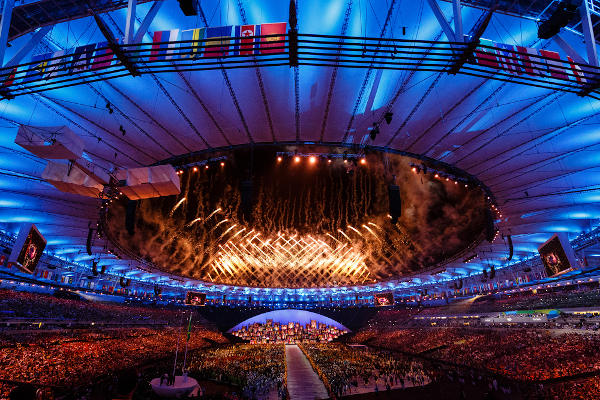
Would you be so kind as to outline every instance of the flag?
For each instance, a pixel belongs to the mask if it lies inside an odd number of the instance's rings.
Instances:
[[[280,36],[265,37],[261,38],[261,44],[260,53],[265,54],[284,53],[286,44],[285,41],[285,36],[287,25],[284,21],[283,23],[269,23],[261,24],[261,35],[278,35]]]
[[[71,68],[72,72],[77,72],[89,70],[91,69],[91,64],[93,59],[93,55],[96,45],[91,43],[90,45],[80,46],[76,48],[73,53],[72,63]]]
[[[552,51],[544,50],[540,50],[540,54],[545,57],[551,58],[543,60],[548,65],[551,76],[558,79],[568,79],[566,73],[564,64],[561,62],[559,53]]]
[[[206,57],[221,57],[229,55],[229,47],[231,42],[232,26],[225,26],[223,27],[212,27],[206,28],[206,37],[205,48],[203,56]],[[215,47],[208,47],[213,46]]]
[[[45,79],[50,79],[55,77],[61,73],[67,75],[69,74],[70,64],[69,57],[65,57],[73,50],[69,49],[67,50],[61,50],[51,54],[50,59],[48,62]]]
[[[160,31],[155,31],[153,35],[153,41],[151,53],[148,61],[154,61],[161,60],[172,59],[175,53],[175,49],[180,44],[171,42],[177,42],[179,37],[179,29],[172,29],[174,30]]]
[[[529,48],[520,46],[516,46],[517,52],[522,53],[527,53],[525,54],[519,54],[523,67],[525,73],[531,75],[540,75],[541,69],[539,68],[542,66],[536,63],[541,60],[537,57],[531,57],[530,55],[534,56],[538,56],[537,49]],[[537,62],[534,64],[532,64],[532,61]]]
[[[191,340],[190,339],[191,333],[191,329],[192,321],[191,314],[190,316],[188,325],[187,334],[187,341]]]
[[[518,55],[514,54],[514,46],[506,44],[499,43],[495,43],[495,47],[499,48],[498,52],[499,56],[498,58],[503,68],[511,72],[516,72],[518,69],[517,63],[518,65]]]
[[[495,68],[499,68],[500,66],[498,63],[495,50],[487,48],[485,48],[480,51],[475,50],[476,59],[478,64],[483,66]],[[479,44],[492,47],[495,44],[491,41],[486,39],[481,39]]]
[[[100,42],[96,44],[96,50],[94,59],[93,64],[91,68],[94,69],[98,69],[108,67],[112,64],[113,56],[114,56],[112,50],[108,46],[108,41],[103,41],[105,42]]]
[[[199,28],[195,29],[185,30],[181,32],[181,36],[180,40],[185,43],[179,43],[182,48],[179,53],[181,58],[196,58],[200,56],[204,43],[200,42],[205,38],[206,28]]]
[[[17,74],[17,67],[15,67],[11,69],[10,72],[5,78],[2,83],[2,86],[5,87],[12,85],[14,83],[16,72]],[[0,262],[0,265],[4,264],[2,263],[4,262]]]
[[[51,56],[50,52],[45,54],[37,55],[32,57],[31,62],[34,63],[30,65],[23,80],[23,83],[34,81],[39,79],[43,79],[46,68],[48,63],[47,59]]]
[[[233,55],[247,55],[258,54],[258,45],[255,45],[259,40],[253,37],[260,35],[261,29],[260,25],[243,25],[239,26],[235,26],[235,32],[234,36],[236,37],[235,42],[234,50]]]

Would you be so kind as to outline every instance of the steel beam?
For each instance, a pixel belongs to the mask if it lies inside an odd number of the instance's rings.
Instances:
[[[147,31],[152,21],[153,21],[162,5],[164,2],[164,0],[158,0],[154,2],[151,8],[148,12],[144,18],[133,39],[133,43],[140,43],[143,37]]]
[[[126,44],[130,44],[134,37],[135,26],[136,16],[136,12],[137,0],[128,0],[128,6],[126,24],[124,42]]]
[[[568,42],[559,34],[555,36],[554,35],[554,39],[561,49],[577,63],[586,64],[588,64],[588,62],[574,50]]]
[[[14,4],[14,0],[3,0],[2,16],[0,22],[0,64],[4,64],[4,57],[7,45],[13,9]]]
[[[436,0],[427,0],[436,18],[440,24],[449,41],[454,42],[456,41],[455,33],[450,26],[438,4]]]
[[[4,66],[4,68],[8,68],[18,64],[36,45],[40,43],[45,36],[52,28],[51,26],[46,26],[41,28],[36,32],[33,35],[17,52]]]
[[[593,27],[591,20],[590,12],[588,2],[587,0],[583,0],[583,4],[580,8],[581,15],[582,29],[584,36],[588,57],[588,63],[594,66],[599,66]]]
[[[461,7],[461,0],[453,0],[454,27],[455,35],[455,40],[459,42],[463,42],[464,38],[462,18]]]

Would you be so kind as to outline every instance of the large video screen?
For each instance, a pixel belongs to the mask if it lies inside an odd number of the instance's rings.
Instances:
[[[538,249],[541,258],[544,265],[547,276],[550,277],[571,269],[575,264],[575,259],[573,250],[565,235],[560,235],[556,234],[541,246]]]
[[[198,306],[204,306],[206,301],[206,294],[204,293],[194,292],[188,291],[190,292],[187,292],[185,303],[189,305]]]
[[[14,263],[22,270],[29,273],[33,273],[37,264],[40,259],[47,242],[38,230],[34,224],[25,224],[20,230],[8,261]]]
[[[376,294],[374,297],[376,306],[390,306],[394,304],[394,298],[393,293],[386,293],[382,294]]]

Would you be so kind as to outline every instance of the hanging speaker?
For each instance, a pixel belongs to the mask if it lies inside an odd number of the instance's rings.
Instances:
[[[137,206],[137,201],[129,200],[126,207],[126,213],[125,226],[127,231],[130,236],[133,236],[135,232],[135,217]]]
[[[101,267],[101,272],[99,273],[104,274],[106,271],[106,266],[104,265],[102,266]]]
[[[399,187],[398,185],[392,185],[388,185],[389,208],[389,212],[391,219],[392,224],[396,224],[401,215],[401,201]]]
[[[508,261],[510,261],[512,259],[514,251],[512,239],[511,235],[507,235],[507,237],[509,248],[509,256],[507,260]]]
[[[90,228],[88,234],[86,244],[87,255],[92,255],[91,244],[92,240],[93,230],[94,229]]]
[[[197,15],[198,5],[198,0],[178,0],[180,8],[185,16],[192,16]]]
[[[120,277],[120,281],[119,282],[121,287],[124,287],[125,285],[125,281],[123,277]]]
[[[97,276],[98,274],[97,265],[97,261],[93,261],[92,266],[92,271],[94,276]]]
[[[490,273],[489,277],[490,279],[494,279],[496,274],[494,265],[490,266]]]
[[[492,212],[489,208],[486,208],[485,213],[485,230],[486,240],[491,243],[493,242],[495,234],[494,220]]]
[[[131,282],[131,279],[128,278],[126,281],[126,285],[127,287],[130,286]]]

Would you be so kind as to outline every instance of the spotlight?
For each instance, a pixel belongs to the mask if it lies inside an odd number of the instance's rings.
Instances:
[[[413,166],[411,169],[413,173],[417,173],[417,168]]]
[[[391,124],[393,116],[393,113],[391,112],[387,112],[384,114],[384,118],[386,122],[388,125]]]
[[[277,162],[282,162],[283,158],[280,156],[277,157]]]
[[[366,164],[366,159],[365,158],[361,158],[360,163],[364,165]]]
[[[207,164],[205,167],[205,169],[209,169],[209,165]]]
[[[328,157],[327,162],[330,163],[332,162],[332,159]]]
[[[311,156],[309,157],[309,161],[311,164],[315,164],[317,160],[315,156]]]
[[[195,172],[199,171],[198,170],[198,169],[195,165],[193,168],[194,173]]]
[[[225,162],[221,162],[220,165],[222,167],[226,166],[225,165]]]
[[[435,178],[439,178],[439,174],[436,173],[434,176]]]
[[[301,162],[300,161],[300,157],[299,156],[295,156],[294,158],[294,162],[297,163]]]

